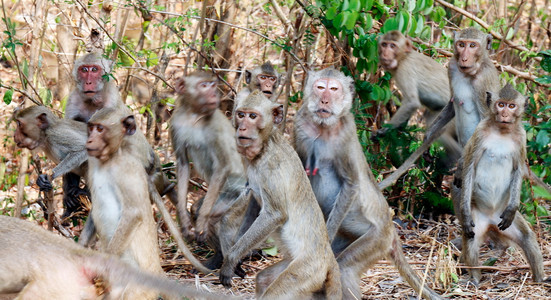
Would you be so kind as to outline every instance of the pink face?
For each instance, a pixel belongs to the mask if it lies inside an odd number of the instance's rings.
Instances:
[[[259,80],[260,85],[260,89],[261,91],[269,96],[272,95],[274,86],[277,80],[277,78],[278,77],[270,75],[261,74],[257,75],[257,77],[258,82]]]
[[[474,75],[478,69],[478,53],[480,50],[480,45],[477,41],[462,40],[455,42],[455,50],[458,55],[458,64],[462,72],[467,74]]]
[[[91,64],[89,65],[81,65],[78,69],[78,75],[79,83],[81,83],[80,87],[83,93],[89,96],[93,96],[103,88],[103,82],[102,77],[103,73],[102,71],[102,67],[98,65]]]
[[[207,110],[212,110],[218,108],[219,104],[219,98],[216,93],[217,83],[216,81],[202,81],[197,83],[196,87],[199,95],[201,95],[204,100],[203,104]]]
[[[398,51],[398,47],[396,43],[388,41],[384,41],[379,44],[379,60],[381,64],[385,69],[390,70],[394,69],[398,66],[398,62],[396,52]]]
[[[335,114],[335,106],[342,106],[343,92],[343,88],[340,82],[334,79],[327,78],[323,78],[318,80],[314,84],[313,91],[319,100],[317,104],[317,108],[315,112],[319,118],[328,118]]]
[[[496,121],[503,124],[509,124],[514,123],[515,120],[518,114],[518,107],[515,103],[511,103],[503,101],[497,101],[495,105],[496,105],[497,112]]]

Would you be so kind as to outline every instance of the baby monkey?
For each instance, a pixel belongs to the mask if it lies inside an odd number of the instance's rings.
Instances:
[[[526,158],[526,133],[521,123],[521,118],[525,107],[526,99],[508,83],[498,94],[487,92],[487,103],[490,113],[478,126],[466,146],[463,158],[463,168],[464,180],[462,192],[460,196],[460,209],[459,219],[463,229],[462,237],[463,241],[462,259],[469,266],[479,266],[479,248],[487,235],[498,239],[511,240],[521,247],[530,266],[533,280],[537,282],[543,281],[544,273],[542,256],[535,234],[528,223],[518,211],[520,200],[520,194],[523,175],[523,165]],[[481,269],[470,269],[473,283],[478,284],[481,277]]]

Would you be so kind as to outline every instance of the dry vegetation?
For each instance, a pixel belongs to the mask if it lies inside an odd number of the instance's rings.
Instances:
[[[354,63],[346,50],[317,23],[306,15],[300,6],[292,1],[211,1],[153,1],[156,6],[151,6],[151,1],[87,1],[88,7],[81,1],[2,1],[3,16],[15,23],[16,39],[22,42],[11,55],[4,47],[1,51],[0,80],[2,96],[10,86],[16,89],[11,104],[0,104],[0,115],[4,116],[0,125],[0,137],[3,143],[0,165],[0,214],[13,214],[17,198],[24,195],[23,212],[34,222],[43,224],[42,212],[36,203],[39,191],[34,183],[37,175],[27,161],[28,153],[16,148],[12,138],[14,127],[9,118],[16,107],[35,101],[44,103],[59,111],[71,85],[70,66],[75,57],[91,47],[110,47],[114,39],[118,46],[109,56],[123,62],[115,71],[114,75],[128,104],[138,113],[151,108],[151,93],[169,93],[176,78],[199,66],[215,66],[223,81],[223,99],[233,98],[233,90],[239,90],[243,84],[240,70],[250,68],[267,59],[271,60],[286,77],[282,101],[300,91],[305,69],[317,69],[345,61]],[[454,216],[442,215],[436,220],[413,219],[406,222],[396,219],[396,226],[399,230],[407,257],[419,272],[427,272],[427,283],[439,293],[457,299],[547,299],[551,285],[532,283],[526,262],[518,250],[484,248],[481,261],[497,259],[493,267],[487,267],[481,286],[475,287],[462,281],[461,266],[457,261],[458,251],[450,242],[460,234]],[[159,217],[159,242],[163,251],[163,266],[169,277],[185,282],[192,282],[210,291],[252,297],[254,293],[254,274],[278,257],[258,256],[244,262],[248,274],[245,280],[235,279],[233,288],[229,291],[217,284],[217,276],[195,276],[189,264],[175,250],[177,246],[167,233]],[[478,1],[468,6],[468,11],[478,13],[482,7],[487,13],[481,18],[490,25],[499,15],[518,20],[511,25],[515,32],[527,32],[533,42],[532,51],[544,50],[550,43],[549,21],[540,19],[538,12],[549,10],[548,1]],[[362,287],[365,299],[407,299],[416,295],[387,261],[382,261],[364,274]],[[523,41],[507,40],[494,57],[506,72],[518,80],[533,81],[537,67],[537,59],[521,61],[508,50],[526,46]],[[146,114],[140,116],[140,122],[164,162],[174,161],[164,123],[160,142],[155,142],[152,137],[153,120]],[[551,276],[551,254],[549,226],[541,219],[535,227],[544,257],[546,274]],[[171,23],[178,34],[164,25],[177,15],[196,10],[196,15]],[[523,8],[519,14],[502,11],[501,2],[516,3]],[[192,248],[200,258],[209,256],[208,248],[192,243]],[[21,73],[15,65],[26,66],[29,85],[21,86]],[[286,132],[291,126],[296,104],[290,104]],[[101,39],[94,41],[90,40],[92,29],[99,29]],[[386,107],[374,105],[373,116],[385,116],[380,110]],[[138,10],[142,2],[150,8],[151,16]],[[68,228],[77,236],[81,228],[80,224],[73,224]],[[314,41],[308,45],[303,42],[306,33],[313,35]],[[56,181],[56,198],[61,202],[60,181]],[[202,192],[197,188],[190,196],[193,202]],[[376,82],[374,75],[362,74],[362,78]],[[151,21],[147,32],[142,31],[146,20]],[[290,53],[273,45],[292,47]],[[456,18],[466,18],[461,11],[455,11]],[[4,45],[9,37],[5,33],[0,35]],[[368,120],[378,127],[382,119]],[[128,58],[136,60],[134,64],[124,63]],[[375,32],[382,25],[375,20]],[[435,5],[443,5],[442,0],[435,0]],[[447,49],[442,49],[444,63]],[[51,169],[51,164],[45,164],[45,170]],[[0,27],[6,31],[6,21]],[[163,14],[158,6],[166,7]]]

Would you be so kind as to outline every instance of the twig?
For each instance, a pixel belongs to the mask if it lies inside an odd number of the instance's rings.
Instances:
[[[84,11],[101,29],[116,46],[125,54],[129,57],[134,60],[134,62],[138,64],[141,68],[141,65],[137,59],[128,51],[113,38],[97,18],[96,18],[90,13],[86,7],[80,0],[76,0],[77,3],[81,6]]]
[[[35,99],[29,94],[25,91],[18,88],[12,86],[8,86],[3,84],[0,82],[0,86],[1,88],[12,89],[20,93],[24,96],[28,98],[30,100],[37,105],[43,105],[39,101]]]

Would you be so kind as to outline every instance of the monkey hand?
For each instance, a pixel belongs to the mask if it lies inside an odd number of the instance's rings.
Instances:
[[[462,225],[463,234],[469,239],[473,238],[475,235],[473,228],[475,227],[475,224],[471,217],[465,217],[463,222]]]
[[[53,187],[51,183],[47,174],[40,174],[36,182],[40,189],[40,191],[48,191],[53,189]]]
[[[515,216],[517,209],[515,209],[507,207],[500,217],[502,219],[500,223],[498,224],[498,228],[503,231],[504,230],[506,230],[512,223],[515,217]]]
[[[375,132],[375,134],[371,136],[371,140],[373,141],[377,141],[379,138],[383,137],[387,134],[390,129],[390,127],[383,127]]]
[[[235,268],[230,265],[230,264],[225,261],[220,269],[219,278],[220,282],[224,287],[229,288],[232,286],[232,279],[234,272]]]

